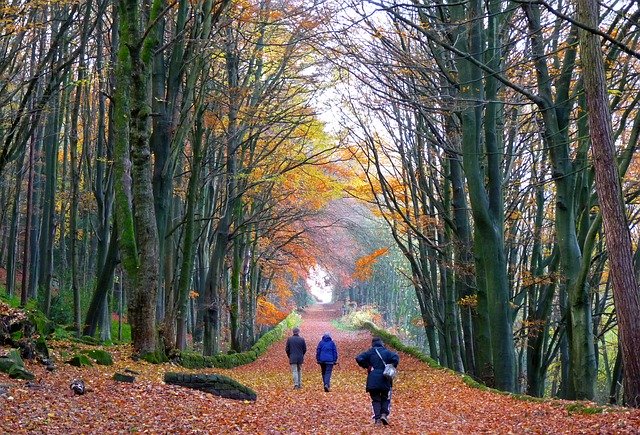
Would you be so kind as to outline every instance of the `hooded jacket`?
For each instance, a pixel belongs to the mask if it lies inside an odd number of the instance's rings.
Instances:
[[[366,391],[378,390],[387,391],[391,389],[392,385],[392,381],[386,378],[383,374],[385,364],[393,364],[396,368],[399,363],[399,358],[398,354],[385,348],[381,339],[374,339],[372,342],[372,347],[368,350],[360,354],[355,358],[358,365],[368,370],[366,386]]]
[[[318,344],[316,351],[316,359],[318,363],[332,364],[336,363],[338,358],[337,349],[335,343],[332,339],[330,335],[324,334],[322,338]]]

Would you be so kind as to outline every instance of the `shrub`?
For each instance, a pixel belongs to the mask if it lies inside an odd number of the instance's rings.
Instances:
[[[357,310],[352,311],[342,317],[341,321],[348,327],[359,329],[363,328],[363,325],[368,322],[374,324],[382,318],[377,308],[367,305],[361,307]]]

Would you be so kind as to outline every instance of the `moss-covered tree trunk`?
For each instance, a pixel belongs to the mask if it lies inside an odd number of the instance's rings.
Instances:
[[[157,343],[155,314],[159,272],[158,241],[152,183],[152,166],[150,144],[150,109],[149,99],[150,77],[150,63],[154,41],[149,37],[155,33],[140,29],[140,3],[136,0],[120,0],[118,11],[120,19],[120,43],[116,68],[116,107],[115,111],[116,125],[116,215],[118,222],[120,248],[129,286],[128,297],[128,313],[132,331],[132,340],[135,351],[141,354],[155,351]],[[154,0],[148,23],[154,23],[159,13],[161,1]]]

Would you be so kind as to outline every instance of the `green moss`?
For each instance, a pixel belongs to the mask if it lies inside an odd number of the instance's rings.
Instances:
[[[71,339],[73,334],[68,331],[65,327],[61,326],[57,326],[54,331],[51,337],[52,339],[57,340],[67,340]]]
[[[160,351],[153,351],[155,352],[150,352],[145,354],[141,356],[141,359],[150,363],[155,364],[159,364],[164,363],[169,361],[167,356],[166,356],[164,352]]]
[[[16,308],[20,307],[20,302],[21,302],[19,297],[15,295],[13,296],[8,296],[6,292],[6,289],[2,288],[2,291],[0,291],[0,299],[6,303],[12,308]]]
[[[35,343],[36,351],[41,355],[46,358],[50,358],[50,353],[45,338],[41,335],[36,341]]]
[[[548,400],[541,397],[536,397],[523,394],[511,394],[512,397],[518,400],[527,402],[538,403],[542,403],[547,401]]]
[[[108,366],[113,365],[113,358],[110,353],[100,349],[92,349],[90,350],[84,351],[89,357],[96,361],[97,365],[104,365]]]
[[[69,364],[78,367],[93,366],[93,364],[87,355],[81,354],[75,354],[70,360],[66,361]]]
[[[592,406],[579,402],[566,405],[565,409],[571,414],[583,414],[587,415],[598,414],[602,413],[607,409],[606,407]]]
[[[25,369],[23,361],[18,350],[13,348],[6,356],[0,358],[0,371],[7,373],[11,378],[14,378],[27,380],[31,380],[35,378],[35,375],[29,371]]]
[[[486,391],[486,390],[490,389],[485,385],[477,381],[468,375],[462,375],[462,379],[465,384],[470,387]]]
[[[444,368],[439,363],[421,352],[418,348],[405,345],[394,335],[386,331],[379,328],[371,322],[362,322],[362,328],[370,331],[374,335],[380,337],[383,341],[396,349],[401,351],[414,357],[427,364],[433,368],[440,369]]]
[[[341,331],[347,331],[347,332],[360,330],[361,329],[343,321],[337,319],[333,319],[331,323],[334,328]]]
[[[42,311],[40,311],[35,300],[29,300],[25,306],[25,310],[28,314],[29,320],[36,328],[37,333],[41,335],[48,335],[54,331],[55,326],[46,316]]]

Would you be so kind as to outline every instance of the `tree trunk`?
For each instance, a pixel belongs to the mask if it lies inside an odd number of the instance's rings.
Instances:
[[[604,66],[599,40],[594,33],[580,29],[580,49],[585,92],[587,99],[589,125],[596,179],[596,186],[600,207],[602,211],[605,239],[608,251],[620,340],[622,358],[624,369],[624,394],[626,405],[634,407],[640,407],[640,330],[640,293],[633,265],[633,255],[629,227],[626,217],[613,137]],[[578,20],[591,28],[597,28],[599,14],[597,0],[577,0]]]
[[[118,9],[120,21],[120,42],[116,74],[116,167],[118,181],[116,191],[116,210],[123,264],[132,288],[128,290],[128,310],[132,333],[132,340],[135,351],[141,354],[156,351],[156,321],[155,317],[158,288],[158,236],[153,197],[151,152],[149,143],[150,131],[150,111],[149,100],[150,62],[155,41],[151,36],[154,32],[145,35],[144,40],[140,27],[140,6],[138,0],[120,0]],[[160,12],[161,1],[154,0],[150,13],[149,23],[154,23]],[[131,212],[135,205],[135,215]]]
[[[28,300],[28,282],[30,258],[30,230],[32,219],[33,185],[33,181],[34,151],[34,139],[30,140],[29,153],[27,195],[26,215],[25,219],[23,248],[22,259],[21,301],[21,306],[25,306]]]

